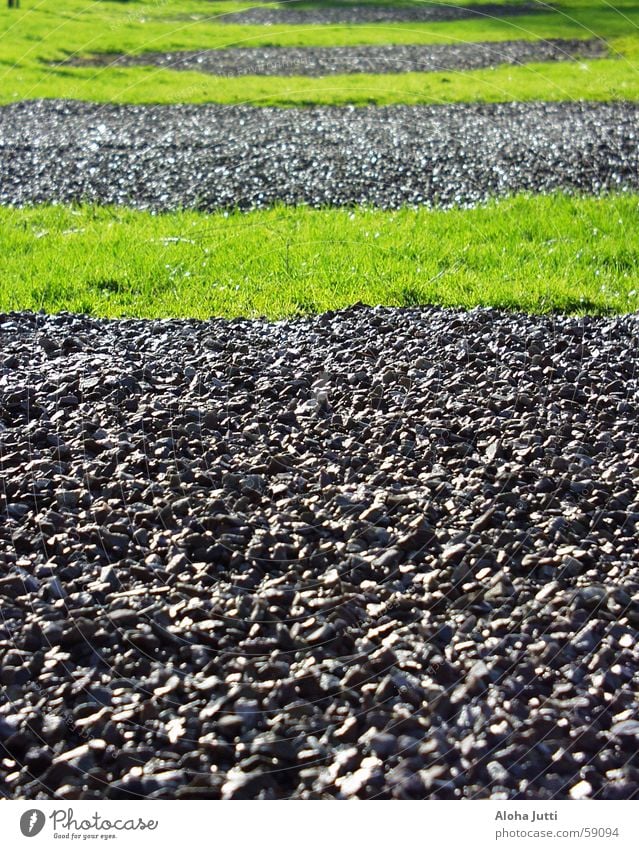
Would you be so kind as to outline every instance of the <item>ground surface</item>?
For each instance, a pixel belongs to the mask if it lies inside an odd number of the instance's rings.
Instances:
[[[536,14],[509,14],[510,4],[482,4],[478,15],[467,17],[468,9],[451,9],[458,17],[457,21],[351,24],[242,24],[229,21],[231,14],[252,9],[259,14],[313,14],[314,4],[259,7],[230,0],[212,3],[207,0],[181,0],[177,3],[99,3],[88,6],[81,0],[60,0],[53,6],[45,2],[14,11],[0,5],[0,103],[37,98],[68,98],[106,102],[141,103],[246,103],[278,105],[491,102],[580,99],[606,101],[639,99],[639,78],[635,71],[639,54],[639,14],[633,0],[619,0],[613,5],[600,0],[561,0]],[[106,66],[101,68],[55,66],[63,60],[99,53],[125,54],[267,47],[326,47],[366,45],[457,45],[518,40],[589,39],[597,37],[607,41],[611,56],[563,66],[545,60],[516,67],[481,68],[457,73],[445,72],[340,74],[328,81],[288,76],[216,76],[194,70],[178,72],[168,68]],[[425,6],[418,4],[400,4],[397,14],[422,14]],[[353,4],[321,6],[332,14],[349,13]],[[439,14],[451,14],[450,3],[435,7]],[[516,4],[518,13],[528,6]],[[371,12],[380,14],[377,3]]]
[[[278,201],[316,206],[366,204],[392,209],[406,204],[467,205],[522,190],[551,191],[559,188],[592,192],[639,187],[638,107],[634,105],[578,104],[515,104],[367,109],[260,110],[250,107],[123,107],[66,102],[21,103],[0,109],[0,201],[4,204],[82,201],[128,204],[138,208],[168,209],[182,207],[203,209],[267,207]]]
[[[119,54],[100,54],[84,58],[74,57],[63,64],[72,66],[93,67],[113,66],[122,67],[151,66],[206,73],[223,76],[318,76],[355,73],[377,74],[483,68],[498,65],[519,65],[530,62],[568,61],[577,59],[600,58],[609,54],[604,41],[592,40],[565,40],[494,42],[453,45],[384,45],[314,48],[245,48],[191,51],[171,53]]]
[[[0,318],[4,492],[2,622],[4,710],[0,724],[3,792],[27,798],[222,797],[628,798],[638,793],[636,672],[639,583],[635,553],[639,517],[637,431],[638,319],[539,319],[481,311],[355,309],[302,322],[111,322],[18,313]]]
[[[221,23],[312,25],[310,24],[356,24],[401,23],[455,21],[470,18],[512,17],[547,12],[545,4],[525,3],[520,4],[498,3],[487,3],[459,5],[447,4],[426,4],[397,6],[379,4],[361,5],[351,4],[319,6],[310,4],[305,8],[290,8],[285,5],[279,8],[271,6],[260,7],[256,6],[240,12],[233,12],[220,18]]]
[[[563,0],[542,14],[512,14],[504,3],[454,11],[456,21],[309,25],[313,4],[258,8],[258,14],[305,14],[304,25],[239,24],[228,16],[254,13],[241,2],[107,3],[61,0],[20,10],[0,9],[0,101],[0,167],[0,461],[3,487],[0,491],[0,794],[15,798],[635,798],[639,792],[637,697],[639,590],[638,316],[559,318],[551,310],[627,313],[638,307],[638,186],[639,14],[633,1]],[[457,55],[471,43],[530,41],[526,59],[550,38],[604,40],[609,58],[413,73],[339,73],[327,77],[227,76],[147,66],[61,67],[60,62],[97,53],[128,54],[279,49],[343,48],[414,57],[420,45]],[[305,320],[118,321],[6,311],[13,306],[112,314],[322,315]],[[490,304],[552,313],[543,317],[488,310],[330,308],[356,302]],[[424,6],[405,2],[397,15],[422,15]],[[330,15],[352,14],[353,6],[333,3]]]

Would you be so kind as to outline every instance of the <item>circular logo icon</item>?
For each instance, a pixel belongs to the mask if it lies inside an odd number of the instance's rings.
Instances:
[[[36,809],[31,809],[23,813],[20,819],[20,828],[23,835],[27,837],[33,837],[40,833],[40,832],[44,826],[46,818],[44,813],[40,810]]]

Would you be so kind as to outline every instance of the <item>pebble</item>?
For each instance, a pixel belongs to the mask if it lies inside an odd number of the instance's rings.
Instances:
[[[476,17],[495,17],[529,15],[548,11],[542,3],[525,2],[516,4],[505,4],[488,3],[460,5],[448,4],[425,4],[417,6],[395,6],[378,4],[360,5],[350,3],[339,6],[320,6],[310,9],[298,9],[288,5],[284,7],[256,6],[246,10],[222,15],[215,19],[221,23],[261,25],[286,24],[304,25],[315,24],[356,24],[453,21]]]
[[[362,204],[390,209],[410,206],[473,206],[492,198],[522,191],[595,193],[639,188],[639,151],[635,140],[639,106],[632,103],[511,103],[420,106],[288,108],[208,105],[132,106],[48,100],[17,103],[0,107],[0,203],[7,205],[80,202],[119,204],[154,210],[179,209],[268,208],[277,202],[323,207]],[[125,386],[116,374],[102,386],[89,374],[90,395],[110,394],[131,405],[137,379]],[[61,350],[60,341],[42,334],[47,356],[57,363]],[[107,439],[87,436],[84,444],[94,453],[111,450]],[[317,411],[331,397],[319,388],[304,401]],[[206,386],[194,376],[193,402],[206,397]],[[387,385],[368,373],[370,392],[381,392]],[[574,402],[572,385],[568,394],[558,387],[557,396],[564,406]],[[512,405],[530,404],[533,394],[522,392]],[[156,444],[155,450],[171,455],[169,444]],[[495,461],[500,447],[496,441],[489,451]],[[72,405],[56,411],[65,416],[78,407]],[[354,365],[342,378],[363,371]],[[390,371],[384,380],[397,381]],[[201,414],[210,414],[200,403]]]
[[[374,74],[468,70],[501,65],[518,65],[534,62],[549,62],[603,58],[609,54],[605,42],[597,39],[583,40],[549,39],[534,41],[465,42],[460,44],[426,45],[366,45],[331,47],[249,47],[163,53],[151,52],[140,54],[93,54],[87,57],[72,57],[54,66],[97,67],[118,67],[153,66],[175,70],[195,71],[225,77],[250,76],[303,76],[320,77],[328,75],[365,73]]]
[[[535,317],[490,310],[356,308],[293,321],[104,320],[66,314],[0,314],[0,360],[12,358],[0,404],[7,504],[17,505],[0,525],[4,563],[0,579],[2,676],[0,779],[21,799],[168,798],[481,798],[504,799],[631,798],[639,784],[631,761],[638,736],[636,686],[639,577],[636,554],[639,465],[634,459],[638,426],[633,404],[621,409],[610,396],[633,398],[637,391],[639,315],[611,318]],[[81,403],[60,409],[52,385],[71,387]],[[564,385],[589,387],[576,406],[563,390]],[[529,366],[530,347],[543,351],[544,369]],[[318,374],[328,404],[317,413]],[[87,450],[87,428],[99,450]],[[360,395],[353,385],[378,388]],[[499,438],[493,460],[485,452]]]

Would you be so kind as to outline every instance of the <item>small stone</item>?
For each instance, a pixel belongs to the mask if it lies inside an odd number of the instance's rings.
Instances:
[[[582,780],[570,788],[569,794],[571,798],[576,800],[590,798],[593,789],[590,783],[586,780]]]

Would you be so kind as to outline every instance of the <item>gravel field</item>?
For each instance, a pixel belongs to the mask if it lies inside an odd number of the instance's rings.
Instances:
[[[4,487],[0,584],[2,677],[0,788],[17,798],[352,798],[630,798],[639,792],[637,697],[639,582],[636,545],[639,510],[638,394],[639,314],[612,319],[523,317],[487,310],[354,308],[294,322],[93,320],[79,316],[0,315],[0,422]]]
[[[317,76],[358,73],[379,74],[452,70],[469,70],[506,64],[518,65],[527,63],[602,58],[608,55],[607,45],[600,39],[582,40],[551,39],[543,41],[474,42],[449,45],[385,45],[334,47],[279,47],[239,48],[162,53],[126,54],[97,54],[87,57],[74,57],[57,65],[83,67],[121,67],[154,66],[178,70],[197,71],[220,76]]]
[[[116,106],[67,101],[24,102],[0,108],[0,204],[80,200],[128,204],[139,208],[168,209],[179,207],[206,209],[267,207],[277,201],[317,206],[366,204],[389,208],[405,205],[473,205],[489,198],[522,190],[547,191],[561,189],[591,192],[639,187],[639,107],[635,104],[557,103],[466,104],[420,107],[278,109],[243,106]]]
[[[264,8],[256,7],[239,12],[222,15],[216,18],[216,23],[249,24],[254,25],[291,24],[295,25],[393,23],[412,22],[438,22],[459,20],[477,17],[488,18],[497,18],[510,17],[540,13],[548,13],[549,8],[546,4],[524,3],[515,5],[486,3],[466,6],[442,5],[422,5],[413,7],[371,6],[356,6],[329,7],[310,9],[280,8]]]

